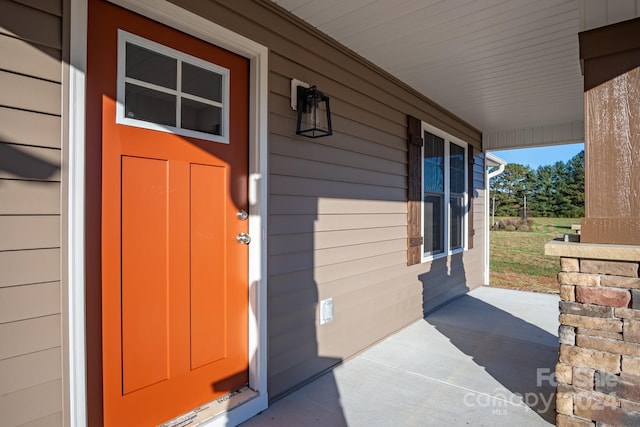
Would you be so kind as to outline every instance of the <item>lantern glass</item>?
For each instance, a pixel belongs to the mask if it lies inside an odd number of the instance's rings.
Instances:
[[[329,101],[329,97],[317,90],[315,86],[308,88],[297,86],[297,93],[298,97],[297,106],[298,113],[296,134],[311,138],[315,138],[332,135],[332,131]]]

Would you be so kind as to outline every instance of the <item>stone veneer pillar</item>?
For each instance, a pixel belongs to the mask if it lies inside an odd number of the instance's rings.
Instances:
[[[553,242],[545,245],[545,254],[561,256],[561,271],[558,275],[560,294],[559,360],[556,367],[557,390],[556,401],[557,418],[556,425],[562,427],[605,426],[639,426],[640,420],[640,247],[635,246]]]
[[[557,386],[556,405],[558,426],[640,426],[640,196],[640,77],[640,18],[579,33],[580,55],[584,77],[585,123],[585,216],[582,220],[581,243],[552,242],[546,245],[545,254],[561,256],[561,271],[558,276],[560,287],[560,350],[556,372]]]

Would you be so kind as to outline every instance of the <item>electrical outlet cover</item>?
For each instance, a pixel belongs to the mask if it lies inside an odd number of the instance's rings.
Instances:
[[[333,311],[333,302],[332,298],[328,298],[320,301],[320,324],[322,325],[332,321],[334,316]]]

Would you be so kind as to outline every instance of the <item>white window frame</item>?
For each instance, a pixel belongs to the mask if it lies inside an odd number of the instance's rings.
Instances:
[[[469,191],[468,176],[468,150],[470,144],[427,123],[422,122],[422,136],[425,131],[444,139],[444,167],[445,171],[444,182],[444,201],[445,205],[444,214],[444,247],[441,253],[430,255],[425,255],[424,239],[421,248],[421,252],[422,262],[427,262],[452,255],[457,253],[461,253],[468,250]],[[463,201],[464,205],[464,213],[462,223],[462,247],[451,249],[451,233],[450,220],[451,216],[450,185],[450,142],[464,148],[464,180],[465,188]],[[424,211],[424,194],[425,190],[424,185],[424,146],[423,144],[421,160],[422,158],[421,189],[422,205],[420,221],[421,223],[421,235],[425,236]]]
[[[117,93],[116,122],[118,124],[171,133],[220,143],[229,144],[229,100],[230,70],[226,68],[160,44],[120,29],[118,35]],[[126,48],[127,42],[177,60],[177,78],[176,89],[170,89],[131,78],[126,76]],[[125,108],[125,93],[126,83],[132,83],[138,86],[175,96],[176,100],[176,126],[170,126],[126,117]],[[184,128],[180,127],[181,119],[181,98],[183,98],[222,108],[222,133],[218,135]],[[182,63],[187,63],[218,74],[222,77],[222,98],[220,103],[182,92],[181,85]]]

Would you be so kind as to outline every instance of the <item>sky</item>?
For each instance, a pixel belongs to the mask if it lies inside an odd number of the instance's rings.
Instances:
[[[583,143],[573,144],[522,149],[491,151],[491,153],[503,159],[509,163],[516,163],[529,166],[534,170],[543,165],[552,165],[559,161],[565,162],[569,160],[585,148]]]

